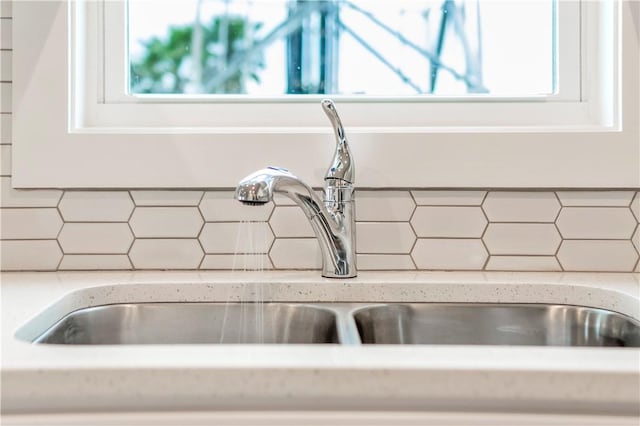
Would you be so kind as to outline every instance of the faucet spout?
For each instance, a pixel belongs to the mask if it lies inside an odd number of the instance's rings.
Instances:
[[[236,199],[244,204],[255,205],[264,204],[272,200],[275,193],[283,194],[294,201],[303,211],[310,223],[319,243],[322,256],[322,276],[332,278],[349,278],[357,276],[355,241],[355,219],[353,193],[354,168],[352,158],[340,119],[331,100],[323,100],[322,105],[333,126],[336,136],[336,149],[333,160],[325,178],[325,193],[324,200],[320,199],[308,185],[284,168],[270,167],[256,171],[245,178],[238,184],[235,195]]]
[[[241,180],[236,189],[235,198],[242,203],[248,205],[260,205],[272,201],[274,193],[279,193],[284,195],[293,200],[296,204],[302,208],[308,219],[311,219],[318,214],[323,214],[323,207],[322,203],[314,193],[312,189],[296,176],[284,168],[272,167],[267,167],[251,174]]]

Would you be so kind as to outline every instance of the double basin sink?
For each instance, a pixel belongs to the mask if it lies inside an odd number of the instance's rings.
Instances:
[[[476,345],[592,346],[623,347],[640,347],[640,322],[618,313],[595,308],[565,305],[535,304],[425,303],[284,303],[280,302],[250,303],[138,303],[105,305],[81,309],[66,315],[35,339],[34,343],[49,344],[106,345],[140,344],[342,344],[346,345],[375,344]]]

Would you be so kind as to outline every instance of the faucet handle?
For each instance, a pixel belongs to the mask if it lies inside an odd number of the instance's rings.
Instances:
[[[354,182],[355,174],[351,151],[350,151],[345,132],[333,101],[329,99],[323,99],[321,104],[325,113],[329,119],[333,127],[336,139],[336,148],[333,159],[325,176],[325,180],[334,179],[344,181],[350,184]]]

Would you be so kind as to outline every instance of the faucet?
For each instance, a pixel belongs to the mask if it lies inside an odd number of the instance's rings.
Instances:
[[[320,102],[331,123],[336,137],[336,147],[334,156],[325,176],[324,200],[320,200],[311,188],[299,178],[287,170],[279,167],[268,167],[257,171],[244,178],[236,187],[235,198],[243,204],[252,205],[260,205],[271,201],[274,193],[280,193],[293,200],[303,211],[310,222],[320,245],[322,257],[322,276],[330,278],[351,278],[357,276],[355,246],[355,220],[353,186],[355,174],[353,160],[341,121],[333,101],[326,99]]]

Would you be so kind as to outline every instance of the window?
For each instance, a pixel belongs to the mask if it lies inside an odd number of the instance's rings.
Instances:
[[[285,166],[318,187],[333,149],[331,130],[317,103],[323,95],[247,97],[224,95],[214,101],[204,94],[145,96],[130,93],[127,47],[127,3],[123,1],[55,2],[16,2],[13,19],[26,23],[14,26],[14,63],[16,74],[29,77],[14,83],[14,184],[18,187],[233,187],[239,178],[268,164]],[[638,131],[638,72],[638,44],[628,2],[558,0],[554,17],[556,21],[553,90],[536,94],[487,96],[483,94],[407,96],[393,95],[335,95],[355,156],[358,187],[634,187],[640,186]]]

